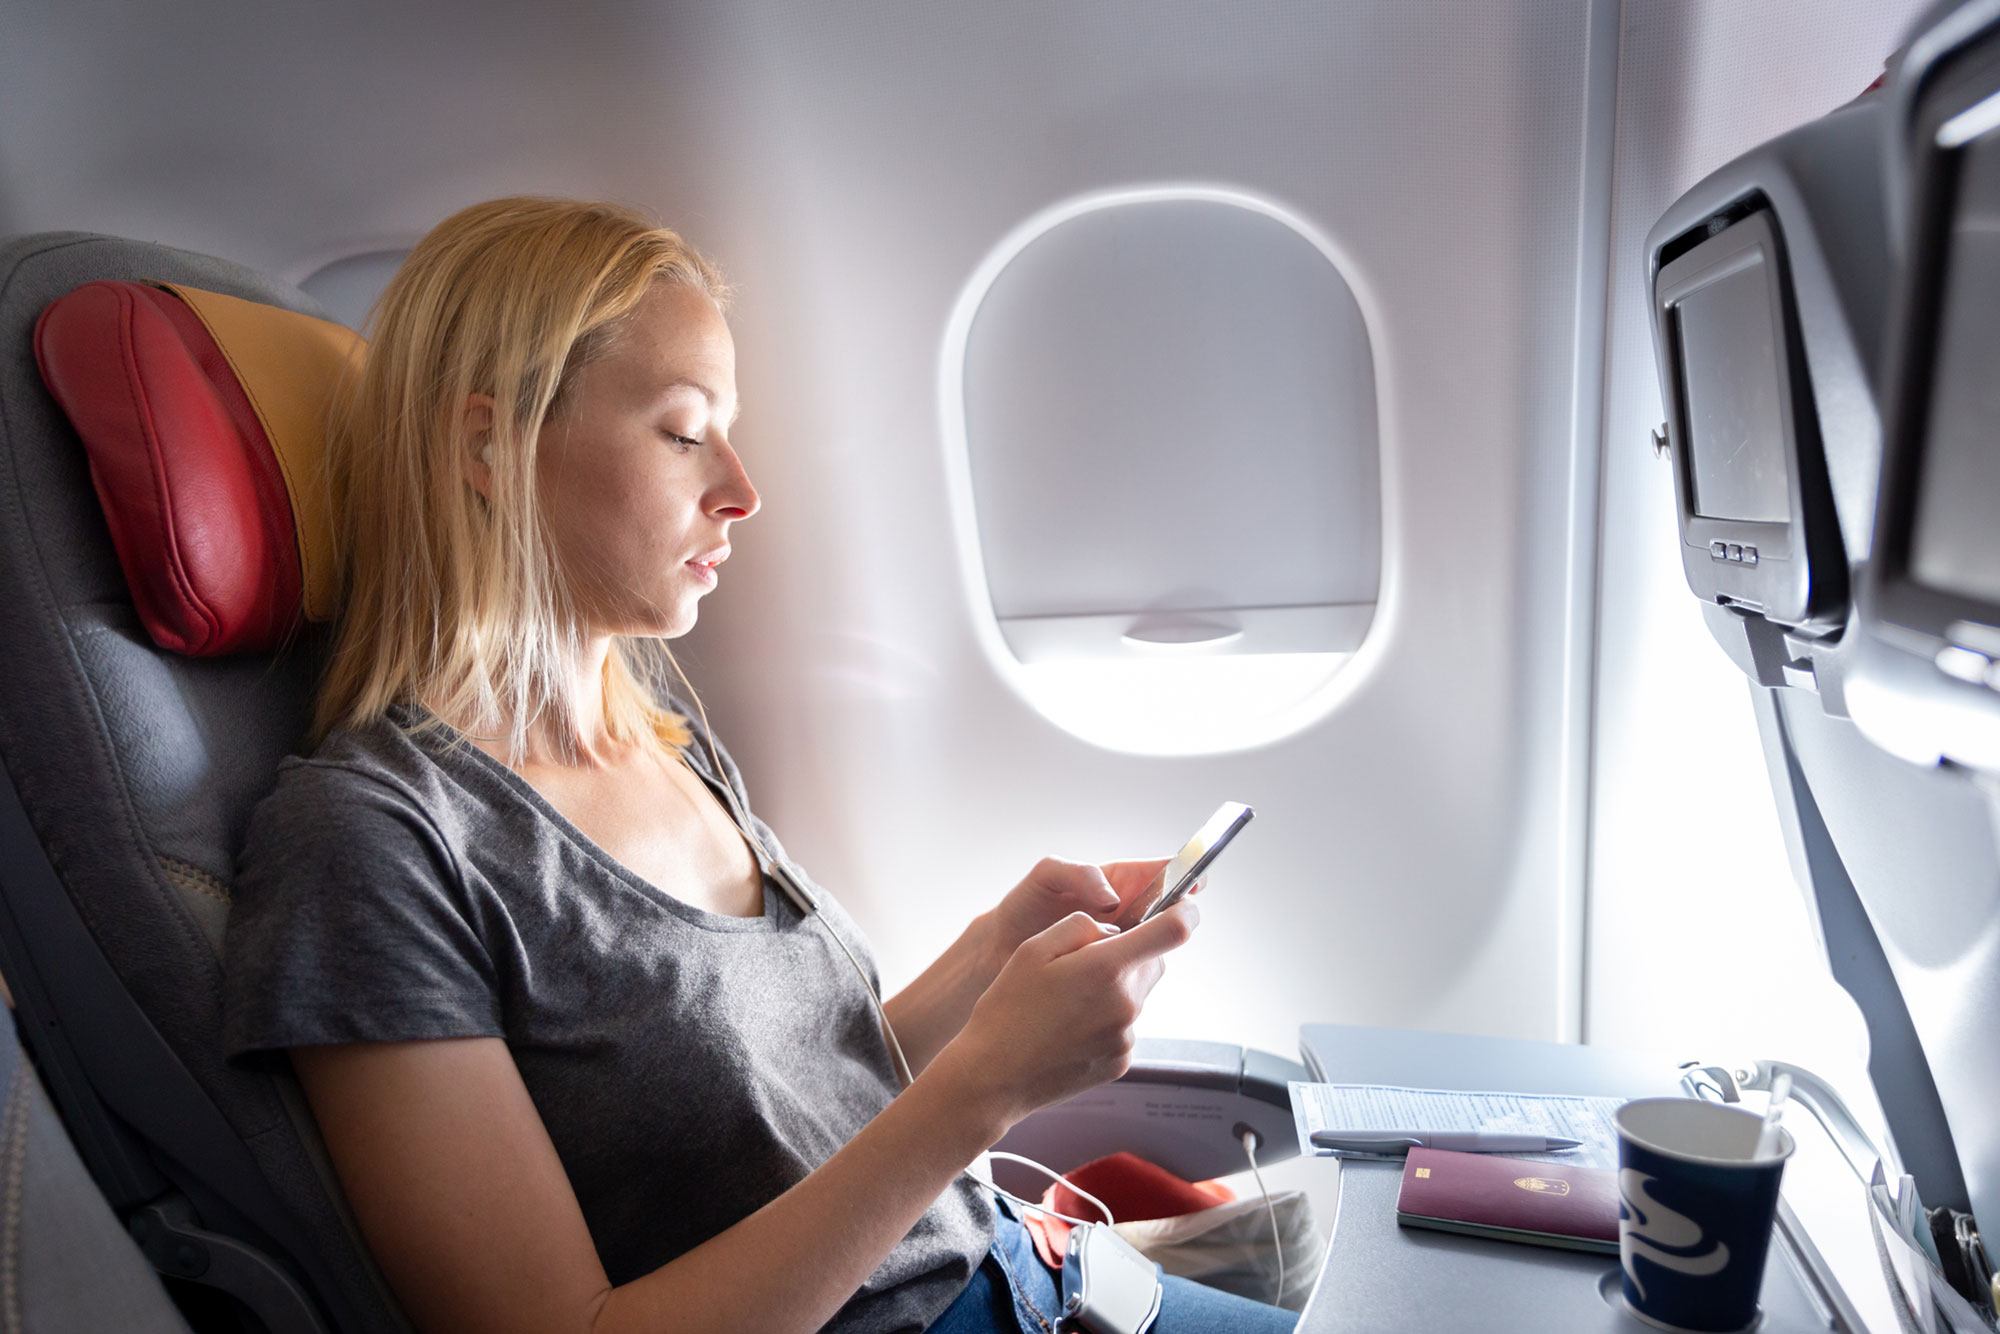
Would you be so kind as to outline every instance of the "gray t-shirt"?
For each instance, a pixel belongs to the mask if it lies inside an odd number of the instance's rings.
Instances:
[[[233,1057],[302,1045],[502,1036],[560,1156],[611,1282],[634,1280],[733,1225],[805,1177],[889,1104],[896,1087],[884,1037],[860,978],[826,933],[837,930],[874,978],[874,959],[854,923],[823,890],[818,922],[803,918],[766,873],[763,915],[736,919],[695,908],[633,875],[574,827],[519,776],[450,732],[407,733],[414,712],[331,736],[312,757],[286,760],[275,791],[253,813],[226,938],[225,1042]],[[962,1176],[930,1208],[825,1329],[856,1333],[922,1330],[960,1293],[990,1245],[992,1208]],[[699,733],[687,757],[712,788],[727,781],[748,810],[739,775],[725,754],[716,776]],[[786,855],[766,826],[756,825],[773,857]],[[806,1254],[770,1257],[774,1266],[812,1263]]]

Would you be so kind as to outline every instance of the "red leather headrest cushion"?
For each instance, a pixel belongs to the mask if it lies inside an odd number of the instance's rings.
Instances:
[[[318,620],[329,614],[319,566],[327,564],[324,489],[317,470],[320,424],[340,361],[359,340],[323,321],[210,293],[100,280],[80,287],[47,307],[35,328],[35,351],[43,379],[76,428],[87,453],[91,476],[141,620],[158,645],[199,656],[274,649],[295,627],[305,603]],[[257,365],[306,346],[301,371]],[[217,333],[243,346],[226,350]]]

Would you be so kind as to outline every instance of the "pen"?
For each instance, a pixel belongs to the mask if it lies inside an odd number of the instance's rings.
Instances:
[[[1339,1151],[1396,1154],[1413,1147],[1470,1152],[1512,1153],[1527,1152],[1557,1152],[1581,1147],[1581,1141],[1572,1138],[1501,1132],[1469,1131],[1351,1131],[1319,1130],[1311,1133],[1310,1140],[1315,1147]]]

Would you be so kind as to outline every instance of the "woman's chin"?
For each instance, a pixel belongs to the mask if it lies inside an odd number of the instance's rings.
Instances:
[[[697,617],[691,612],[684,616],[658,619],[648,623],[640,623],[640,627],[624,632],[629,636],[663,639],[677,639],[689,633],[696,625]]]
[[[685,604],[671,609],[655,607],[609,619],[614,627],[607,632],[625,638],[674,639],[685,635],[695,627],[698,617],[697,604],[690,598]]]
[[[698,619],[698,601],[691,598],[678,611],[675,615],[665,618],[665,624],[655,632],[657,637],[669,639],[683,636],[694,628]]]

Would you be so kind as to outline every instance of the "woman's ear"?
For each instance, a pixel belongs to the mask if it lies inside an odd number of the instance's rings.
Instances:
[[[490,499],[493,480],[493,431],[495,419],[495,401],[491,395],[480,393],[468,394],[461,416],[463,450],[460,461],[461,470],[467,481],[482,497]]]

